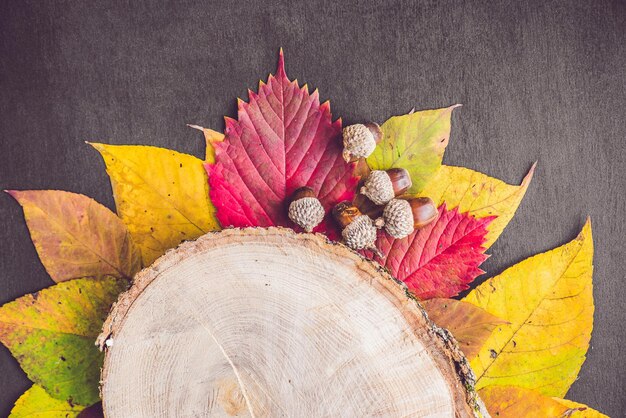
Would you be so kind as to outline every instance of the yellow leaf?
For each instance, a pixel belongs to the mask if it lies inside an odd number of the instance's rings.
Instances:
[[[498,326],[470,364],[477,377],[477,389],[494,385],[517,386],[536,390],[545,395],[562,397],[575,380],[586,355],[593,325],[592,265],[593,247],[591,225],[589,219],[576,239],[560,247],[527,259],[508,269],[498,276],[488,280],[463,299],[510,323]]]
[[[466,302],[451,299],[441,298],[435,298],[420,302],[427,312],[430,319],[436,324],[449,330],[457,341],[462,351],[468,359],[473,358],[479,351],[483,344],[497,326],[506,322],[480,308]]]
[[[461,212],[468,212],[477,217],[497,216],[488,227],[488,232],[484,246],[488,248],[493,244],[513,217],[525,193],[534,173],[535,163],[531,168],[519,186],[510,185],[500,180],[466,168],[450,166],[442,166],[427,184],[420,195],[429,197],[435,201],[438,206],[445,202],[450,209],[458,207]]]
[[[583,404],[568,400],[564,399],[554,398],[552,399],[568,407],[570,409],[566,415],[567,417],[576,418],[609,418],[608,416],[597,411]]]
[[[144,265],[149,265],[167,250],[176,246],[184,240],[194,239],[209,231],[221,229],[214,215],[215,210],[209,200],[207,176],[201,160],[193,156],[166,149],[146,146],[119,146],[100,144],[90,144],[100,152],[105,162],[111,181],[118,214],[126,224],[135,242],[141,249]]]
[[[206,143],[206,147],[205,162],[211,164],[215,164],[215,151],[212,143],[218,142],[222,142],[226,136],[221,133],[208,128],[205,128],[201,126],[188,124],[188,126],[194,129],[200,130],[204,135]]]
[[[525,418],[548,417],[562,417],[569,411],[568,407],[551,398],[534,391],[517,387],[505,386],[491,386],[479,390],[479,395],[491,416],[501,418]]]
[[[75,405],[70,402],[58,400],[50,396],[44,389],[37,385],[33,385],[17,400],[11,412],[9,418],[24,418],[28,417],[53,418],[70,418],[77,417],[84,408],[83,406]]]

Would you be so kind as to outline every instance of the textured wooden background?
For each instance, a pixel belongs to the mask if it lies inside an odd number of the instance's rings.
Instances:
[[[389,116],[417,109],[463,104],[454,114],[452,136],[444,162],[469,167],[513,183],[519,182],[535,159],[539,168],[517,215],[492,250],[485,268],[491,275],[526,257],[573,239],[588,213],[592,217],[596,247],[594,286],[596,309],[592,348],[569,397],[617,417],[626,414],[626,382],[625,355],[626,289],[624,267],[626,160],[625,86],[626,64],[626,4],[618,1],[439,1],[339,2],[333,1],[199,2],[84,2],[3,0],[0,5],[0,188],[63,189],[86,194],[112,208],[111,190],[99,155],[82,141],[159,145],[202,156],[203,138],[184,124],[193,123],[222,130],[222,115],[235,116],[236,100],[274,69],[279,46],[285,48],[288,75],[319,89],[322,99],[331,99],[333,114],[347,122],[367,120],[383,121]],[[34,251],[18,205],[4,194],[0,198],[0,304],[52,284]],[[0,416],[5,415],[29,382],[5,348],[0,348]]]

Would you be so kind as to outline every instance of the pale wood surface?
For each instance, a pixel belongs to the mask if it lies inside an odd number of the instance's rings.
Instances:
[[[101,389],[107,418],[212,416],[277,417],[473,417],[477,401],[471,388],[472,378],[464,358],[447,332],[433,327],[416,301],[408,297],[404,287],[379,268],[344,246],[328,243],[324,237],[275,228],[231,230],[206,235],[167,254],[137,276],[133,287],[119,299],[107,321],[98,342],[107,349]]]

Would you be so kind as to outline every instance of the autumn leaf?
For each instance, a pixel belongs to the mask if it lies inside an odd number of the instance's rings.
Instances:
[[[570,411],[569,407],[559,402],[532,390],[509,386],[491,386],[479,390],[479,395],[492,417],[505,418],[520,418],[551,417],[564,417]]]
[[[53,280],[59,282],[81,277],[92,277],[101,278],[108,275],[120,278],[130,279],[141,267],[141,260],[139,251],[135,246],[123,222],[112,212],[92,199],[83,195],[57,190],[27,191],[13,191],[6,191],[17,200],[23,208],[25,217],[33,242],[43,264]]]
[[[577,418],[608,418],[608,416],[583,404],[568,400],[564,399],[556,398],[551,398],[554,400],[568,407],[569,411],[566,413],[566,417]]]
[[[439,218],[434,222],[402,239],[395,239],[384,232],[379,234],[376,245],[384,256],[374,258],[398,279],[404,282],[419,299],[444,298],[457,295],[461,291],[467,289],[469,284],[479,275],[484,272],[477,267],[489,256],[484,254],[483,244],[487,226],[492,221],[493,217],[479,218],[460,213],[457,209],[449,210],[444,205],[439,208]]]
[[[497,327],[471,364],[477,378],[477,389],[492,385],[515,386],[538,390],[542,395],[563,397],[576,378],[586,355],[593,325],[592,265],[593,247],[591,224],[589,220],[575,240],[553,250],[529,258],[506,270],[500,275],[488,280],[470,293],[464,300],[510,323]]]
[[[472,359],[479,351],[492,332],[499,325],[507,322],[471,304],[453,299],[436,298],[420,302],[434,323],[449,330],[458,342],[461,349],[468,359]]]
[[[446,203],[449,208],[458,207],[460,212],[467,212],[472,215],[478,217],[497,216],[489,225],[486,241],[483,245],[487,249],[495,242],[514,215],[525,194],[533,176],[536,164],[533,165],[519,186],[510,185],[502,181],[463,167],[443,166],[432,176],[420,194],[431,198],[439,205]]]
[[[225,141],[214,143],[217,163],[207,166],[211,188],[210,194],[217,211],[217,217],[223,226],[245,227],[250,226],[295,226],[287,217],[288,199],[296,189],[305,186],[313,188],[327,213],[338,201],[352,200],[358,179],[354,174],[355,164],[346,164],[342,157],[341,120],[332,121],[329,102],[320,104],[317,90],[310,95],[306,85],[301,89],[296,81],[290,81],[285,72],[283,55],[281,50],[276,75],[270,75],[267,84],[261,83],[258,94],[249,90],[249,103],[239,100],[238,105],[238,120],[226,118]],[[327,218],[326,222],[318,226],[314,231],[330,233],[337,227]]]
[[[451,117],[452,111],[461,105],[454,105],[446,108],[413,112],[405,115],[395,116],[389,119],[381,126],[383,137],[375,150],[367,159],[367,163],[372,170],[385,170],[396,167],[407,169],[410,173],[413,185],[408,192],[412,194],[419,193],[441,166],[444,152],[448,144],[451,128]]]
[[[551,398],[532,390],[511,386],[490,386],[479,390],[479,394],[492,417],[507,418],[527,418],[544,417],[600,418],[609,417],[582,404],[558,398]]]
[[[119,146],[100,144],[91,144],[103,157],[110,177],[118,213],[128,228],[134,240],[141,249],[144,265],[149,265],[167,250],[177,246],[181,241],[194,239],[207,232],[220,229],[214,214],[214,209],[208,198],[208,185],[205,172],[201,160],[193,156],[166,149],[146,146]]]
[[[24,296],[0,307],[0,340],[10,350],[30,379],[42,387],[54,398],[82,405],[91,405],[99,400],[98,388],[102,355],[96,347],[94,343],[112,303],[127,286],[126,280],[109,277],[100,279],[77,279],[60,283],[36,293]]]
[[[34,416],[44,418],[71,418],[78,417],[80,412],[85,408],[83,406],[75,405],[65,400],[59,400],[52,397],[42,388],[37,385],[33,385],[17,400],[8,418],[25,418]]]

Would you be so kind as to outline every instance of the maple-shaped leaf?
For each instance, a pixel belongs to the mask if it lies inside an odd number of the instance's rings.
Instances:
[[[276,76],[270,75],[267,84],[261,83],[258,94],[249,90],[249,103],[240,100],[238,104],[238,120],[225,118],[225,139],[221,142],[215,142],[215,165],[206,164],[209,175],[211,199],[217,210],[217,217],[223,227],[272,226],[295,226],[287,217],[288,199],[296,189],[307,185],[313,189],[327,212],[338,202],[352,199],[358,179],[354,174],[355,163],[345,164],[342,154],[341,121],[332,121],[329,102],[320,104],[317,90],[310,95],[306,85],[301,88],[296,81],[290,81],[285,73],[283,53],[281,49]],[[334,225],[328,218],[314,230],[333,234]]]
[[[41,386],[34,385],[24,392],[16,402],[8,418],[25,418],[29,417],[52,418],[77,418],[84,409],[84,406],[76,405],[69,401],[56,399],[50,396]]]
[[[588,220],[577,238],[562,246],[527,259],[509,268],[499,275],[489,279],[470,292],[463,300],[505,320],[509,323],[498,326],[471,362],[471,366],[476,375],[476,389],[490,386],[515,386],[536,390],[546,396],[563,397],[577,377],[587,352],[593,326],[593,314],[594,310],[592,278],[593,266],[593,244],[591,224]]]
[[[445,328],[449,330],[458,342],[461,349],[467,358],[471,359],[478,354],[479,351],[492,332],[498,325],[507,323],[506,321],[499,318],[472,304],[452,299],[442,298],[436,298],[428,300],[422,301],[422,305],[427,312],[430,319],[437,325]]]
[[[141,256],[139,250],[134,244],[124,223],[111,211],[87,196],[58,190],[44,190],[16,191],[6,191],[18,201],[23,208],[25,217],[33,242],[42,262],[52,279],[57,282],[83,277],[103,277],[107,275],[129,279],[141,268]]]
[[[459,213],[457,209],[447,210],[444,203],[439,209],[439,218],[434,222],[402,239],[395,239],[383,231],[379,235],[376,244],[383,256],[374,258],[391,272],[396,278],[404,282],[419,299],[442,298],[451,297],[468,288],[469,284],[479,275],[485,273],[478,267],[488,256],[484,253],[485,249],[483,245],[487,231],[487,227],[494,217],[477,218],[465,213]]]
[[[127,280],[109,277],[100,279],[78,279],[62,282],[33,294],[26,295],[0,307],[0,341],[9,349],[29,378],[42,387],[54,398],[82,405],[90,405],[99,401],[99,380],[103,357],[95,345],[95,339],[100,332],[111,305],[128,284]]]

